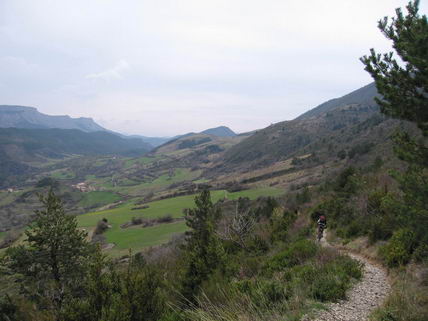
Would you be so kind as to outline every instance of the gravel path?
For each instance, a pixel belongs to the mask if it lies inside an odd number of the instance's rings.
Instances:
[[[347,294],[347,300],[340,301],[336,303],[332,303],[327,306],[327,310],[319,312],[315,317],[315,319],[304,318],[305,321],[313,320],[314,321],[366,321],[371,312],[383,302],[390,290],[390,286],[388,282],[386,272],[381,268],[371,263],[362,256],[350,253],[345,253],[354,259],[364,263],[364,273],[361,281],[354,286]],[[321,240],[323,246],[331,246],[324,240]]]

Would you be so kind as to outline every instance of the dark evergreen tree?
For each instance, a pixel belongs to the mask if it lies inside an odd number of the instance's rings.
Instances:
[[[428,196],[428,150],[426,142],[428,135],[428,24],[426,15],[419,15],[419,0],[414,0],[407,5],[407,15],[404,15],[400,8],[396,9],[396,16],[390,20],[386,17],[378,22],[378,26],[384,35],[393,42],[393,47],[400,58],[398,62],[392,52],[385,54],[378,54],[372,48],[370,55],[360,58],[366,69],[374,79],[378,91],[382,96],[376,99],[383,113],[396,118],[414,122],[422,130],[422,137],[417,137],[402,131],[398,132],[395,136],[395,151],[399,158],[408,162],[408,169],[403,173],[396,171],[394,174],[404,195],[401,200],[393,199],[395,203],[392,207],[397,221],[402,222],[401,226],[396,226],[396,228],[408,227],[415,231],[415,237],[421,246],[428,243],[427,227],[428,223],[428,205],[426,201]]]
[[[365,66],[365,70],[369,72],[374,79],[378,90],[382,97],[376,99],[381,108],[382,112],[393,117],[416,122],[426,136],[428,132],[428,25],[426,15],[420,16],[418,12],[419,0],[415,0],[407,5],[408,14],[404,15],[400,8],[396,9],[396,17],[390,20],[386,17],[378,22],[378,26],[382,33],[393,42],[393,47],[402,62],[396,60],[393,52],[381,54],[372,49],[370,55],[360,58]]]
[[[159,319],[166,309],[165,300],[162,290],[162,283],[159,272],[153,266],[145,265],[141,265],[141,260],[137,261],[135,257],[131,256],[125,271],[121,267],[114,264],[103,255],[99,249],[93,256],[83,283],[81,295],[67,302],[67,306],[64,309],[64,321],[138,321],[143,320],[154,321]]]
[[[18,275],[24,293],[41,307],[53,311],[57,320],[62,320],[61,313],[64,302],[78,292],[80,281],[85,272],[85,268],[90,252],[90,247],[86,240],[86,232],[79,230],[75,217],[65,214],[61,200],[50,190],[47,196],[40,196],[44,208],[35,212],[36,216],[35,221],[25,233],[27,237],[26,244],[8,249],[5,263],[7,268]]]
[[[195,197],[195,202],[196,208],[186,210],[186,224],[190,229],[186,234],[186,243],[185,247],[186,263],[186,268],[182,288],[182,295],[192,304],[196,303],[196,296],[200,289],[201,284],[208,279],[211,274],[222,264],[223,260],[224,252],[219,239],[215,233],[216,223],[221,214],[220,210],[212,204],[209,190],[203,190],[200,195]]]

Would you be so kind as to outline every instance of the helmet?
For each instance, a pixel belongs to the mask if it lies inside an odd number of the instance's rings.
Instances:
[[[325,221],[326,219],[327,218],[323,215],[322,215],[319,217],[320,221]]]

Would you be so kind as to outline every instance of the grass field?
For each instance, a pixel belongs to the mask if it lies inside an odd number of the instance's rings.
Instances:
[[[165,174],[159,177],[153,181],[149,183],[145,184],[142,186],[147,185],[144,187],[162,187],[187,180],[191,180],[196,178],[200,176],[201,172],[200,170],[192,171],[190,169],[184,168],[176,168],[172,176]]]
[[[102,206],[108,204],[113,203],[121,199],[122,198],[118,195],[114,193],[105,191],[94,191],[86,193],[85,193],[83,198],[79,203],[80,206],[85,207]]]
[[[135,196],[142,195],[150,191],[158,191],[172,184],[195,179],[199,177],[201,173],[201,170],[192,171],[187,168],[177,168],[171,176],[166,173],[151,181],[143,182],[139,182],[125,178],[115,177],[116,186],[113,186],[111,177],[95,178],[97,177],[87,177],[88,182],[94,185],[112,192],[115,192],[131,196]]]
[[[58,171],[52,172],[51,177],[57,179],[72,179],[76,176],[75,175],[73,172],[64,170],[60,170]]]
[[[146,209],[131,210],[135,206],[133,202],[127,202],[118,207],[113,209],[85,214],[77,217],[79,227],[83,227],[89,231],[94,228],[99,220],[106,218],[112,226],[105,234],[108,243],[113,243],[117,245],[111,251],[112,255],[117,256],[127,254],[129,248],[134,252],[138,251],[145,247],[156,245],[167,242],[173,234],[182,233],[186,230],[186,226],[183,221],[155,226],[148,228],[143,228],[137,227],[124,229],[120,228],[121,224],[131,221],[133,217],[155,218],[169,214],[176,218],[183,216],[183,209],[194,207],[194,200],[195,194],[146,203],[150,207]],[[226,196],[229,199],[236,199],[240,197],[247,197],[254,199],[260,196],[278,196],[282,194],[283,190],[268,187],[231,193],[224,191],[215,191],[211,192],[213,203]]]

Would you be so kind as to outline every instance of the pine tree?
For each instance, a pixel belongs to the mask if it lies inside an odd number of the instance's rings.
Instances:
[[[84,274],[86,263],[90,253],[90,247],[86,240],[86,232],[78,230],[76,218],[66,214],[60,199],[50,190],[46,196],[41,196],[40,200],[44,209],[35,211],[36,216],[34,221],[25,233],[27,237],[26,244],[8,249],[6,265],[12,272],[20,276],[20,281],[27,296],[41,306],[52,310],[57,320],[62,320],[61,311],[65,300],[73,295],[79,286],[79,281]]]
[[[378,26],[382,33],[393,42],[393,47],[401,61],[396,61],[393,51],[382,55],[377,53],[372,48],[370,55],[362,57],[361,60],[365,66],[365,70],[369,72],[374,79],[377,88],[382,97],[376,99],[381,108],[382,112],[392,117],[409,121],[415,123],[422,132],[422,137],[418,138],[404,131],[398,132],[395,136],[395,144],[394,149],[399,158],[408,163],[408,169],[403,173],[396,171],[394,175],[400,185],[403,195],[402,200],[395,200],[394,208],[396,217],[404,223],[405,227],[410,227],[415,233],[415,237],[421,246],[428,243],[428,236],[426,229],[428,222],[428,205],[426,201],[428,196],[428,150],[426,142],[428,135],[428,24],[426,15],[419,15],[419,0],[409,2],[406,7],[408,12],[405,16],[400,8],[396,9],[396,16],[390,20],[386,17],[378,22]]]
[[[405,16],[400,8],[396,9],[397,17],[390,19],[386,17],[378,22],[378,27],[385,36],[393,42],[393,47],[402,62],[397,62],[393,52],[381,54],[372,49],[369,56],[363,56],[361,60],[365,66],[365,70],[369,72],[374,79],[378,90],[382,97],[376,99],[381,108],[382,112],[393,117],[414,122],[423,130],[424,134],[428,136],[428,25],[426,15],[420,16],[418,12],[419,6],[419,0],[415,0],[407,5],[408,14]]]
[[[215,234],[216,223],[221,214],[220,210],[212,204],[209,190],[203,190],[200,195],[195,197],[195,202],[196,208],[186,210],[186,224],[190,229],[186,234],[186,238],[185,253],[187,261],[185,274],[183,282],[182,293],[185,298],[192,304],[196,303],[196,296],[199,292],[201,284],[208,279],[211,274],[222,264],[224,252],[219,239]]]

